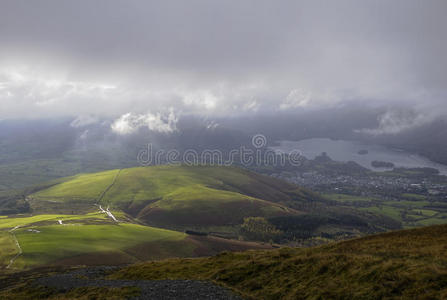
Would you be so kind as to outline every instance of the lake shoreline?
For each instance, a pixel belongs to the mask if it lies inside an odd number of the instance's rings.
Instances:
[[[439,175],[447,175],[447,165],[435,162],[421,155],[403,150],[384,146],[356,141],[343,140],[339,139],[335,140],[327,138],[312,138],[297,141],[283,140],[275,142],[275,146],[270,147],[270,149],[287,153],[294,151],[300,151],[302,155],[308,159],[313,159],[325,151],[333,160],[340,161],[353,161],[366,168],[373,171],[380,171],[389,170],[386,168],[375,168],[370,164],[374,161],[381,161],[393,163],[398,168],[433,168],[439,170]],[[362,150],[368,151],[366,154],[358,154]]]

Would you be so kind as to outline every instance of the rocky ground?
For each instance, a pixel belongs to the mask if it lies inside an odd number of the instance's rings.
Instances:
[[[104,277],[115,269],[115,267],[96,267],[76,270],[68,273],[53,275],[35,280],[36,285],[54,288],[62,292],[68,291],[75,288],[88,287],[136,287],[141,291],[141,295],[131,298],[134,299],[186,299],[190,300],[195,299],[237,300],[242,299],[229,290],[206,281],[184,280],[109,280]]]

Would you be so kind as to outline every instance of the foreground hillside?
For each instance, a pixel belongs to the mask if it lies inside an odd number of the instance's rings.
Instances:
[[[112,275],[116,279],[195,279],[210,280],[231,288],[246,296],[256,299],[379,299],[387,298],[404,299],[435,299],[447,297],[447,225],[429,227],[386,233],[313,248],[303,249],[282,248],[277,250],[261,251],[251,251],[240,253],[223,253],[215,257],[196,259],[177,259],[140,264],[126,268]]]
[[[143,263],[122,268],[82,269],[43,269],[0,276],[0,299],[126,299],[138,296],[145,299],[157,291],[159,299],[175,292],[180,295],[187,293],[194,294],[195,283],[209,281],[230,289],[247,299],[445,299],[447,295],[447,224],[430,227],[392,232],[311,248],[284,248],[272,250],[255,250],[234,253],[224,252],[214,257],[190,259],[173,259]],[[179,287],[180,282],[186,283],[188,287]],[[161,284],[163,288],[156,288]]]

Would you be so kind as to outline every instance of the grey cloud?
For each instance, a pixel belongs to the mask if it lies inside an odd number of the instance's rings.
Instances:
[[[99,121],[97,117],[89,115],[84,115],[86,116],[79,116],[70,123],[70,126],[75,128],[79,128],[94,124],[98,122]],[[88,130],[85,131],[88,132]]]
[[[447,20],[444,15],[447,10],[447,2],[443,0],[420,1],[416,0],[270,1],[185,1],[101,0],[93,1],[43,0],[39,1],[1,0],[0,5],[0,118],[41,117],[68,115],[105,115],[117,117],[127,113],[141,115],[166,111],[166,107],[174,107],[178,111],[208,115],[217,114],[270,112],[286,110],[327,107],[350,101],[362,102],[366,105],[409,106],[419,110],[446,112],[447,80]]]
[[[118,134],[123,135],[131,134],[135,132],[142,127],[146,127],[150,130],[155,132],[164,133],[171,133],[177,130],[177,126],[178,118],[172,109],[167,115],[161,115],[160,113],[152,114],[154,113],[141,114],[137,114],[127,113],[121,116],[112,123],[111,126],[112,131]]]
[[[376,136],[379,135],[393,135],[398,134],[404,131],[419,127],[428,123],[436,119],[434,115],[429,115],[422,113],[418,113],[411,110],[389,110],[384,113],[378,116],[378,120],[379,126],[376,128],[367,128],[359,130],[355,130],[355,132],[368,134]]]

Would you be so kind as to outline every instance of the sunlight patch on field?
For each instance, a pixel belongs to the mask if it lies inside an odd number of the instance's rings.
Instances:
[[[104,252],[109,253],[122,251],[133,246],[143,243],[154,242],[180,241],[187,236],[183,233],[133,224],[120,224],[118,225],[95,225],[73,226],[65,226],[55,225],[38,227],[39,232],[28,231],[27,229],[20,229],[16,230],[16,236],[23,250],[23,254],[17,259],[14,265],[15,268],[27,268],[35,266],[49,264],[56,261],[78,255],[99,252]]]
[[[73,220],[79,220],[96,219],[103,220],[108,219],[106,215],[102,213],[98,213],[94,212],[96,213],[91,213],[83,215],[40,215],[24,217],[19,217],[15,216],[11,218],[0,218],[0,229],[12,228],[16,226],[22,226],[20,227],[31,225],[37,223],[46,221],[51,222],[58,223],[58,220],[66,221]]]

